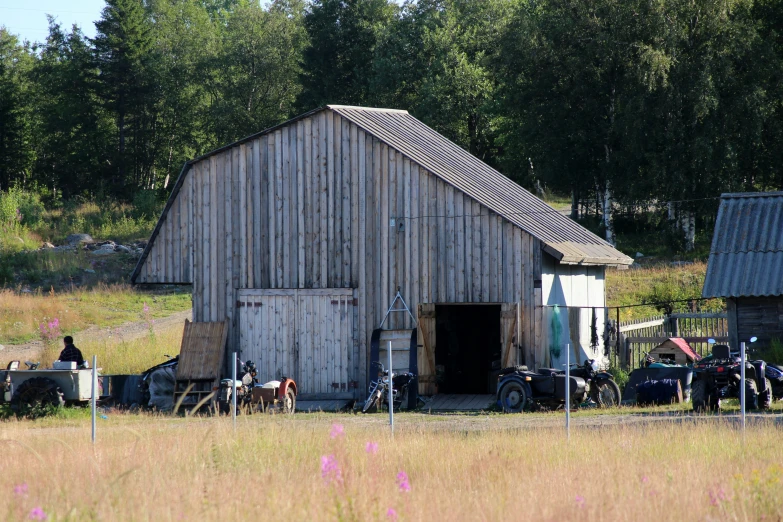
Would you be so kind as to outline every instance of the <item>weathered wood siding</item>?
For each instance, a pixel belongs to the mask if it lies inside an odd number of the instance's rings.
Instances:
[[[541,308],[541,288],[534,288],[534,280],[541,279],[541,242],[330,110],[325,110],[194,162],[188,175],[192,182],[180,197],[188,197],[192,214],[193,260],[193,309],[195,322],[230,319],[229,352],[239,346],[236,289],[357,289],[360,390],[364,390],[370,334],[379,324],[399,288],[414,314],[418,303],[519,303],[523,348],[529,353],[540,339]],[[413,328],[413,320],[395,313],[383,328],[396,329]]]
[[[751,337],[756,336],[758,340],[754,347],[767,347],[772,339],[783,340],[783,297],[776,296],[774,297],[742,297],[731,300],[736,302],[736,344],[743,341],[748,342]],[[730,337],[733,337],[732,326],[733,321],[730,320]]]
[[[144,283],[188,284],[193,282],[193,215],[192,194],[193,180],[192,176],[185,176],[179,193],[164,213],[157,236],[145,261],[140,270],[136,283]]]
[[[581,362],[585,357],[602,359],[604,355],[604,344],[603,337],[607,317],[605,295],[605,266],[595,266],[562,265],[549,255],[544,255],[542,271],[543,301],[543,342],[538,345],[536,359],[542,364],[558,367],[559,361],[551,358],[551,325],[554,313],[553,306],[559,305],[558,315],[563,328],[562,340],[570,340],[572,351],[572,360]],[[593,332],[591,327],[595,319],[597,347],[594,351],[591,346]]]

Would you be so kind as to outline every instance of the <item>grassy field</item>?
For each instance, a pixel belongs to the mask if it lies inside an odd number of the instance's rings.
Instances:
[[[125,285],[100,285],[87,289],[75,288],[64,291],[44,292],[40,290],[29,294],[19,293],[10,289],[0,290],[0,344],[15,344],[42,338],[59,343],[62,335],[72,334],[92,326],[111,327],[133,321],[150,321],[189,309],[191,305],[191,296],[189,288],[180,289],[176,288],[156,292],[144,291]]]
[[[769,423],[749,427],[745,447],[736,428],[722,420],[707,423],[623,425],[573,429],[568,441],[559,427],[528,428],[526,416],[497,415],[451,418],[411,414],[397,416],[397,433],[390,438],[385,417],[321,414],[240,418],[235,433],[228,418],[171,418],[110,414],[99,420],[98,443],[91,446],[87,417],[3,422],[0,441],[9,456],[0,475],[0,516],[10,521],[45,515],[51,520],[240,520],[268,518],[298,520],[594,520],[779,520],[782,516],[783,447],[779,442],[780,430]]]
[[[686,300],[700,297],[708,265],[702,261],[687,265],[673,266],[667,263],[659,263],[626,270],[606,269],[606,301],[609,306],[624,306],[648,303],[655,303]],[[657,306],[649,305],[621,309],[621,321],[658,315],[663,313]],[[700,302],[701,311],[708,312],[725,310],[723,300],[713,299]],[[674,310],[687,311],[687,303],[673,303]]]

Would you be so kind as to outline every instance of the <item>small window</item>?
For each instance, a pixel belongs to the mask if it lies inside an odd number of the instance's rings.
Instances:
[[[675,364],[675,355],[673,354],[659,354],[660,360],[661,362],[669,364]]]

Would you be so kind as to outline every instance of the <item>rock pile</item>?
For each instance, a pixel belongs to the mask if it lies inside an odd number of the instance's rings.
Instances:
[[[105,256],[119,253],[130,254],[140,256],[146,246],[147,241],[138,241],[128,245],[118,244],[112,241],[95,242],[90,235],[78,233],[69,235],[65,240],[64,244],[56,246],[51,243],[45,242],[39,250],[68,251],[84,250],[89,252],[95,256]]]

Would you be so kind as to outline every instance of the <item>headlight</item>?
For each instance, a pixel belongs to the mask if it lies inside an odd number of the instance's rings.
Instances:
[[[596,360],[592,360],[591,363],[592,370],[596,372],[600,369],[599,364]]]

